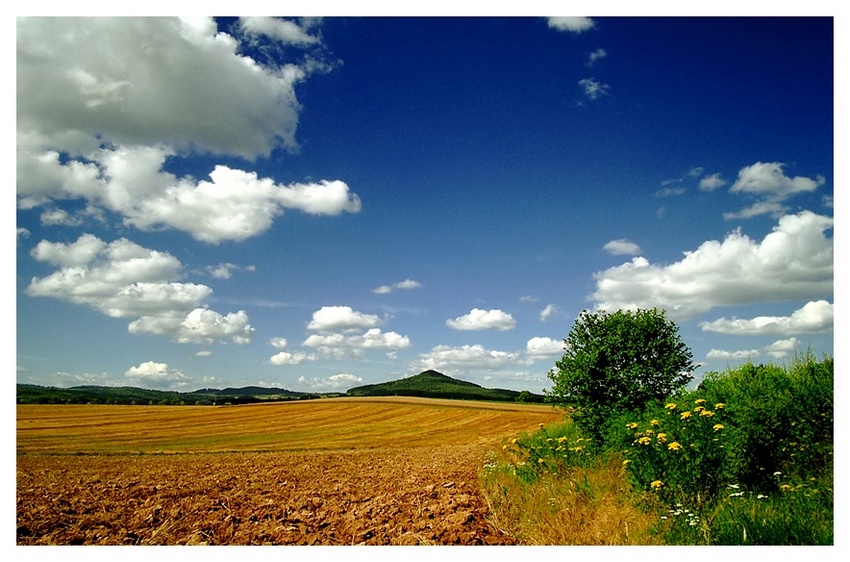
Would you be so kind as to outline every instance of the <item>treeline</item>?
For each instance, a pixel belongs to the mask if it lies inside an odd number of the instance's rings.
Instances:
[[[61,388],[17,383],[17,404],[114,404],[137,405],[215,405],[304,400],[343,396],[400,396],[465,400],[532,403],[544,403],[545,395],[522,391],[485,388],[473,383],[452,378],[435,371],[429,370],[413,376],[384,383],[355,387],[344,393],[309,393],[253,386],[237,388],[213,389],[202,389],[188,392],[153,390],[134,387],[80,386]]]
[[[297,392],[275,388],[252,387],[219,389],[204,389],[187,392],[155,390],[131,387],[79,386],[67,388],[48,387],[29,384],[17,384],[16,397],[17,404],[113,404],[136,405],[209,405],[242,404],[262,402],[300,400],[321,398],[319,394]]]

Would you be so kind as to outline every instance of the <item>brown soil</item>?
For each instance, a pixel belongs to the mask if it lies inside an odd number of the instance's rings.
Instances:
[[[17,459],[17,545],[47,544],[176,545],[190,544],[349,545],[398,545],[435,544],[446,545],[515,544],[514,540],[493,527],[487,520],[487,509],[479,493],[478,475],[487,446],[467,445],[299,452],[211,453],[154,455],[19,455]]]

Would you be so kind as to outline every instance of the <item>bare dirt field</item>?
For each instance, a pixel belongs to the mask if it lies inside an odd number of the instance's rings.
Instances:
[[[120,544],[337,545],[443,544],[447,545],[512,544],[516,541],[490,525],[477,480],[487,452],[517,434],[563,417],[551,407],[408,399],[343,399],[227,407],[155,406],[17,406],[17,545]]]

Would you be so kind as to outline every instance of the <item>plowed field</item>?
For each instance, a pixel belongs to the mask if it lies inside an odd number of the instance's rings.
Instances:
[[[17,406],[17,544],[216,544],[337,545],[360,544],[514,544],[514,540],[491,525],[477,483],[486,453],[517,434],[562,417],[550,407],[415,399],[327,399],[301,402],[236,406]]]

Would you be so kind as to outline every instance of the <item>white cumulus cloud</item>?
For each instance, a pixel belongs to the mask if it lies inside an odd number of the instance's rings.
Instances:
[[[317,354],[324,358],[338,360],[363,357],[370,350],[380,350],[392,356],[400,350],[411,347],[411,343],[408,337],[394,332],[384,332],[378,328],[371,328],[362,334],[324,333],[312,334],[306,338],[302,345],[315,349]]]
[[[754,359],[760,355],[759,349],[731,351],[712,349],[707,354],[707,359],[716,360],[727,360],[734,361]]]
[[[179,370],[169,368],[166,363],[160,363],[152,361],[146,361],[137,366],[133,366],[124,373],[125,377],[132,380],[134,384],[140,384],[160,386],[182,386],[188,381],[188,377],[184,373]]]
[[[361,210],[360,199],[340,180],[284,184],[226,164],[212,167],[208,180],[176,176],[166,170],[166,162],[199,153],[241,158],[248,163],[277,149],[298,150],[295,133],[301,108],[295,96],[295,85],[323,67],[315,58],[304,64],[265,65],[243,54],[239,37],[219,31],[211,18],[18,18],[17,23],[17,179],[18,207],[29,208],[76,199],[86,200],[88,216],[103,217],[103,209],[122,216],[125,224],[141,229],[174,228],[209,243],[250,238],[264,232],[286,208],[323,216]],[[317,36],[296,33],[304,29],[291,21],[267,19],[245,20],[239,29],[248,32],[254,44],[260,35],[289,45],[300,44],[316,49]],[[46,221],[80,221],[53,208],[44,217]]]
[[[442,345],[434,347],[429,353],[420,355],[420,359],[412,363],[412,369],[421,371],[431,369],[443,372],[452,372],[476,370],[497,370],[512,366],[526,364],[526,360],[521,353],[486,349],[480,344],[455,347]]]
[[[470,331],[495,329],[501,331],[509,330],[514,328],[516,323],[511,315],[501,310],[497,309],[485,310],[474,308],[468,314],[452,319],[446,320],[446,325],[451,328],[457,330],[465,330]]]
[[[700,180],[699,185],[699,189],[706,191],[712,191],[719,188],[724,186],[727,182],[721,178],[720,173],[716,173],[706,176]]]
[[[556,358],[562,356],[565,351],[565,345],[563,341],[545,337],[534,337],[528,340],[526,347],[526,352],[528,357],[534,359],[541,359]]]
[[[834,305],[824,300],[809,302],[789,316],[780,317],[774,316],[760,316],[750,319],[722,318],[709,322],[703,322],[699,324],[703,331],[736,335],[757,335],[766,334],[789,335],[804,333],[828,332],[833,329],[834,321]]]
[[[366,314],[356,311],[348,306],[324,306],[313,313],[311,322],[307,326],[308,329],[318,331],[355,330],[365,328],[370,328],[379,326],[382,322],[381,318],[376,315]]]
[[[703,243],[696,250],[687,252],[681,261],[668,265],[652,264],[643,257],[633,258],[630,262],[595,273],[596,290],[591,296],[599,309],[610,310],[658,307],[667,310],[671,318],[681,320],[706,312],[716,307],[769,301],[825,298],[833,293],[833,240],[825,234],[833,227],[834,219],[805,211],[798,214],[783,216],[773,230],[760,242],[751,239],[739,230],[732,232],[722,241],[711,240]]]
[[[57,243],[41,240],[31,252],[34,259],[59,267],[57,271],[44,277],[33,277],[26,291],[30,296],[49,297],[91,307],[111,317],[122,318],[137,318],[127,326],[131,333],[145,333],[169,336],[181,343],[209,343],[220,340],[231,340],[236,343],[247,343],[254,334],[244,310],[224,315],[202,307],[202,301],[213,293],[206,285],[179,282],[182,266],[179,261],[168,253],[147,249],[124,238],[108,243],[90,234],[83,234],[73,244]]]
[[[730,351],[717,349],[711,349],[707,354],[707,359],[712,360],[743,361],[753,360],[762,355],[767,355],[777,360],[785,358],[793,354],[799,350],[800,346],[800,341],[794,337],[775,341],[770,344],[758,349]]]
[[[269,363],[276,366],[293,365],[299,365],[307,361],[315,361],[317,356],[303,352],[289,352],[283,351],[274,355],[269,359]]]
[[[794,354],[800,348],[800,341],[793,337],[776,341],[764,348],[766,354],[775,359],[781,359]]]
[[[754,204],[737,212],[724,213],[724,217],[728,219],[737,218],[747,218],[764,214],[779,216],[788,210],[784,202],[795,194],[801,193],[812,192],[825,183],[825,177],[819,176],[815,179],[799,176],[791,178],[785,175],[784,170],[785,164],[776,162],[765,163],[758,162],[740,170],[736,181],[730,188],[730,192],[746,194],[757,198]]]

